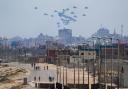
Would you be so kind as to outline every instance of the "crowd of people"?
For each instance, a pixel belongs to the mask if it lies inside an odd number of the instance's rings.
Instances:
[[[37,66],[36,63],[32,63],[31,66],[33,68],[35,69],[33,70],[41,70],[40,66]],[[34,81],[41,81],[41,77],[40,76],[36,77],[38,76],[34,76]],[[49,80],[50,82],[54,81],[54,76],[53,78],[50,74],[49,76]],[[44,66],[43,69],[44,70],[48,70],[50,68],[48,66]]]

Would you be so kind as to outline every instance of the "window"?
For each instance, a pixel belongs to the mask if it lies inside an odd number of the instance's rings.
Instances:
[[[91,55],[90,51],[88,54],[89,55]]]
[[[127,57],[128,56],[128,52],[126,52]]]
[[[84,53],[81,53],[81,55],[84,55]]]
[[[116,56],[118,54],[116,50],[114,53]]]

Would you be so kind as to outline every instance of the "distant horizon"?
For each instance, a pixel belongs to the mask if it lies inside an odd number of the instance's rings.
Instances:
[[[58,37],[58,34],[57,34],[54,36],[46,34],[42,32],[41,32],[36,35],[32,36],[28,37],[30,36],[24,37],[20,35],[16,35],[11,37],[5,36],[0,36],[1,37],[11,39],[12,38],[19,37],[23,39],[26,39],[38,37],[40,34],[44,34],[42,35],[47,36],[45,35],[53,37]],[[108,29],[110,34],[113,34],[114,33],[114,29],[112,33],[111,30],[105,27],[101,27],[95,32],[94,32],[88,36],[84,36],[80,34],[78,35],[76,35],[72,34],[72,36],[78,37],[81,36],[85,38],[89,38],[90,37],[94,34],[101,28],[103,28]],[[115,28],[116,34],[118,34],[122,35],[121,34],[121,33],[122,32],[118,33],[116,29]],[[126,35],[122,34],[124,36],[128,36],[128,35]],[[73,33],[73,30],[71,28],[72,32]],[[67,27],[66,29],[68,29]]]

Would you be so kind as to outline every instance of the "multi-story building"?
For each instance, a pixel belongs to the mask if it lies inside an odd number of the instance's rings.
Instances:
[[[72,30],[71,29],[67,29],[63,28],[65,29],[60,29],[58,33],[58,35],[60,39],[62,42],[62,43],[67,44],[73,43],[72,42]]]
[[[104,58],[106,57],[106,59],[112,59],[110,58],[117,59],[118,59],[118,56],[120,57],[120,59],[127,60],[128,60],[128,46],[125,44],[119,44],[119,50],[118,49],[118,44],[113,44],[112,46],[108,45],[110,46],[101,46],[101,57]],[[119,52],[119,56],[118,54],[118,50]]]
[[[110,83],[111,79],[111,69],[113,72],[112,71],[113,75],[113,80],[112,82],[117,84],[118,82],[118,76],[119,78],[119,80],[120,86],[125,87],[127,87],[128,83],[128,75],[127,77],[128,65],[127,67],[128,63],[128,48],[127,44],[123,44],[121,43],[119,44],[115,44],[111,45],[103,46],[100,47],[101,51],[100,49],[100,59],[102,60],[101,63],[101,68],[102,72],[101,75],[103,74],[104,76],[105,71],[104,71],[106,68],[106,75],[107,83]],[[104,81],[104,77],[103,76],[103,80],[102,82]],[[106,63],[106,67],[105,65]],[[118,74],[119,71],[119,75]]]
[[[84,59],[85,60],[91,60],[96,59],[97,55],[97,50],[89,47],[90,46],[82,46],[84,45],[78,47],[79,51],[79,54],[80,58]]]

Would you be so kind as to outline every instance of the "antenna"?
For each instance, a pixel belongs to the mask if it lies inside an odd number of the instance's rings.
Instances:
[[[114,35],[116,35],[116,29],[114,28],[113,36]]]
[[[102,23],[101,26],[100,24],[101,28],[103,27]]]
[[[124,27],[122,23],[121,25],[121,42],[123,42],[123,27]]]
[[[123,28],[124,28],[123,24],[121,24],[121,38],[123,38]]]

